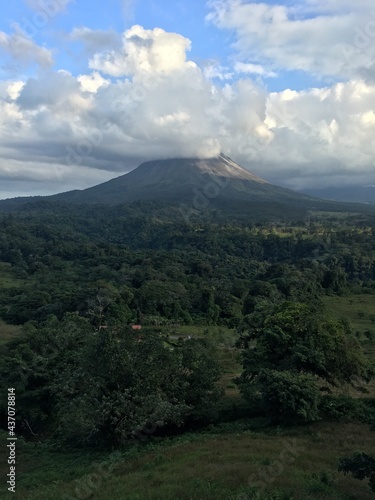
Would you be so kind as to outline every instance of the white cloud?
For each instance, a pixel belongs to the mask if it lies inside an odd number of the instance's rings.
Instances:
[[[358,79],[321,88],[302,91],[289,90],[269,93],[264,86],[258,85],[247,76],[218,85],[215,74],[210,75],[186,58],[191,43],[180,35],[159,30],[146,30],[136,26],[124,33],[122,50],[100,53],[91,58],[95,72],[76,77],[67,71],[49,71],[23,81],[0,81],[0,178],[10,188],[18,183],[20,192],[24,192],[24,186],[32,186],[32,192],[41,192],[44,184],[53,192],[92,185],[125,172],[146,160],[179,156],[212,156],[222,151],[265,178],[295,187],[332,182],[343,183],[351,179],[355,182],[375,183],[375,144],[373,140],[375,124],[375,84]]]
[[[372,0],[363,0],[353,3],[348,1],[328,0],[324,2],[320,0],[306,0],[289,5],[248,2],[241,0],[212,0],[209,4],[212,10],[206,18],[220,28],[233,30],[237,39],[234,46],[242,60],[274,69],[291,70],[301,70],[320,76],[337,76],[347,78],[368,76],[374,74],[375,62],[375,8]]]
[[[278,75],[274,72],[272,71],[267,71],[264,67],[258,64],[254,64],[248,63],[236,62],[234,68],[237,73],[248,74],[253,74],[262,76],[266,77],[270,77],[274,78]]]
[[[31,63],[35,63],[43,68],[47,68],[53,66],[53,61],[52,52],[44,47],[38,46],[31,38],[27,37],[23,31],[16,25],[14,33],[10,34],[0,31],[0,49],[13,60],[22,65],[28,65]]]
[[[183,125],[189,122],[190,120],[190,115],[185,112],[177,112],[179,113],[174,113],[162,116],[156,117],[155,118],[155,123],[160,126],[167,126],[172,124],[177,125]]]
[[[117,49],[121,47],[121,37],[116,31],[112,30],[105,31],[103,30],[93,30],[83,26],[84,27],[77,27],[69,34],[68,38],[73,41],[78,41],[82,42],[85,48],[86,53],[90,54],[90,55],[106,49]]]
[[[16,100],[19,96],[21,91],[23,88],[25,84],[23,81],[13,81],[15,82],[10,82],[6,89],[8,95],[12,100]]]
[[[43,113],[58,113],[57,118],[74,115],[75,112],[79,113],[80,109],[86,109],[90,107],[91,99],[82,92],[80,81],[72,76],[69,72],[61,70],[57,72],[50,72],[45,74],[39,78],[29,78],[23,87],[17,100],[17,102],[22,110],[31,110],[35,113],[40,111]]]
[[[48,15],[53,16],[65,10],[69,3],[73,2],[75,0],[25,0],[26,4],[33,10],[37,12],[46,12]]]
[[[272,93],[269,97],[267,105],[267,124],[275,134],[272,145],[260,152],[261,160],[265,173],[280,181],[284,176],[291,186],[301,187],[313,183],[323,185],[328,182],[339,183],[349,179],[354,183],[375,178],[374,160],[375,154],[375,143],[369,138],[374,131],[373,110],[375,102],[375,85],[368,85],[362,81],[353,81],[346,83],[340,83],[325,89],[314,89],[302,92],[288,92]],[[277,164],[281,162],[286,164],[278,170]]]
[[[96,93],[100,87],[109,85],[111,83],[107,80],[101,76],[98,72],[94,72],[89,75],[80,75],[78,78],[82,90],[92,93]]]
[[[134,75],[145,72],[152,73],[169,73],[187,67],[196,67],[193,62],[186,61],[186,51],[190,50],[191,41],[181,35],[174,33],[168,33],[158,27],[152,30],[147,30],[137,24],[123,34],[123,46],[121,51],[114,50],[97,54],[91,59],[89,64],[90,68],[97,70],[109,75],[117,77],[128,75]]]
[[[128,21],[132,20],[134,17],[134,15],[136,0],[122,0],[122,5],[123,15],[125,20]]]
[[[233,78],[233,72],[232,72],[226,67],[224,67],[215,61],[210,61],[204,65],[203,71],[206,78],[211,79],[218,78],[218,79],[223,81],[228,80],[232,80]]]

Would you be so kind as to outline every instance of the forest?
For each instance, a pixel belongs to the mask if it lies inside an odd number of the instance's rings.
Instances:
[[[294,221],[288,216],[264,219],[255,216],[209,210],[185,220],[176,206],[158,202],[138,202],[120,206],[78,205],[41,201],[20,207],[17,211],[0,213],[0,331],[1,425],[4,435],[7,429],[7,388],[14,388],[16,396],[16,432],[19,437],[20,498],[203,498],[214,499],[371,498],[375,489],[375,451],[373,433],[375,422],[375,213],[315,212]],[[195,445],[215,449],[217,439],[228,439],[233,445],[239,437],[253,440],[246,456],[254,472],[205,471],[182,489],[177,479],[171,484],[156,478],[169,474],[177,447],[188,447],[175,460],[196,452]],[[290,482],[272,466],[280,462],[284,471],[287,462],[267,456],[281,452],[267,448],[286,436],[303,444],[304,451],[287,453],[293,458],[319,445],[330,459],[308,475],[302,471]],[[105,474],[96,473],[101,486],[88,486],[86,480],[96,462],[108,464],[112,456],[116,456]],[[45,478],[32,464],[36,456],[53,465]],[[235,452],[228,443],[212,462],[222,463]],[[321,436],[343,432],[331,446]],[[261,479],[263,468],[273,481]],[[152,485],[151,489],[141,486],[142,478]],[[259,454],[257,465],[251,462]]]

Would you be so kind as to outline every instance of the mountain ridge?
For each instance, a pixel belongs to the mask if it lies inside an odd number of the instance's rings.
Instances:
[[[311,196],[315,196],[323,199],[341,202],[356,203],[362,203],[375,204],[375,186],[371,185],[365,186],[350,186],[336,187],[336,186],[321,188],[308,188],[300,191]]]

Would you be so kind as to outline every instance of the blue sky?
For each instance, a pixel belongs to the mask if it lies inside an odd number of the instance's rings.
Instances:
[[[179,156],[212,156],[222,151],[249,169],[273,182],[293,188],[375,184],[375,9],[371,0],[310,0],[296,2],[279,0],[250,1],[246,0],[159,0],[20,0],[3,4],[0,27],[0,198],[26,194],[44,194],[93,185],[130,170],[146,159]]]
[[[82,43],[66,41],[66,35],[76,27],[87,26],[93,30],[112,30],[121,33],[136,23],[147,29],[161,28],[168,32],[176,32],[190,39],[192,43],[189,58],[201,65],[205,65],[210,61],[216,61],[224,66],[230,66],[235,56],[233,45],[235,41],[235,34],[230,30],[224,32],[205,19],[210,11],[208,4],[200,0],[187,1],[183,0],[172,2],[168,0],[110,0],[93,2],[89,0],[74,0],[63,10],[64,0],[31,0],[34,8],[25,0],[16,2],[7,2],[2,8],[2,16],[0,20],[0,30],[7,32],[12,25],[17,24],[39,45],[52,48],[54,52],[55,69],[65,68],[75,74],[80,74],[87,67],[87,59],[82,52]],[[330,80],[318,78],[311,74],[301,71],[285,71],[279,67],[276,77],[268,78],[264,76],[264,83],[270,91],[277,91],[289,88],[296,90],[312,87],[322,87]],[[45,11],[54,12],[56,4],[60,9],[60,13],[49,17],[45,23]],[[283,4],[287,5],[292,2],[268,1],[268,5]],[[32,75],[32,69],[28,68],[25,74]]]
[[[58,44],[62,43],[63,34],[68,33],[78,26],[88,26],[94,30],[105,30],[112,29],[120,33],[129,28],[134,24],[139,24],[148,29],[159,27],[167,31],[179,33],[193,40],[191,57],[198,60],[212,58],[226,58],[230,52],[230,35],[223,36],[221,32],[204,20],[209,10],[204,2],[195,0],[191,2],[183,1],[171,2],[167,0],[156,1],[150,0],[135,1],[111,0],[98,0],[94,2],[89,0],[76,0],[69,5],[65,11],[53,17],[43,29],[35,30],[34,40],[39,44],[55,45],[60,36]],[[36,28],[39,23],[34,21],[38,9],[31,9],[27,4],[26,0],[16,2],[7,2],[2,8],[2,15],[0,19],[0,29],[7,32],[12,23],[17,23],[22,27],[27,27],[27,32],[34,34],[34,30],[30,25]],[[69,53],[69,45],[64,45],[64,50],[59,49],[55,56],[56,66],[78,69],[73,55]],[[81,60],[81,69],[86,61]]]

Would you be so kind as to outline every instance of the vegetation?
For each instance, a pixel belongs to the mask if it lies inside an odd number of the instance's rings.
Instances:
[[[212,418],[221,391],[215,385],[220,372],[206,341],[197,339],[168,343],[159,335],[151,331],[140,334],[126,328],[113,328],[94,331],[86,320],[75,315],[66,315],[61,322],[54,317],[38,326],[28,325],[24,335],[3,347],[0,377],[16,389],[17,397],[17,416],[19,424],[25,423],[34,436],[51,431],[53,439],[76,446],[94,445],[104,447],[126,443],[144,429],[152,428],[152,432],[168,425],[178,426],[185,422]],[[5,389],[2,396],[4,413],[7,399]]]
[[[354,378],[369,381],[373,374],[373,368],[362,352],[361,347],[345,322],[335,323],[315,309],[300,303],[283,302],[272,309],[263,307],[245,318],[246,334],[241,336],[240,343],[244,344],[243,357],[244,370],[238,381],[241,391],[245,398],[265,408],[266,413],[274,419],[287,423],[295,420],[312,421],[319,419],[318,407],[320,399],[320,391],[325,390],[324,384],[337,385],[345,382],[350,383]]]
[[[31,498],[51,498],[61,494],[77,498],[74,480],[92,473],[93,461],[104,463],[115,452],[109,481],[99,475],[103,487],[91,488],[92,498],[321,498],[372,497],[368,482],[357,483],[354,477],[371,479],[371,466],[375,450],[366,433],[375,416],[374,362],[375,358],[375,215],[316,213],[306,220],[266,222],[209,209],[184,221],[177,207],[155,202],[139,202],[125,206],[73,206],[41,201],[0,217],[0,364],[2,428],[6,429],[6,388],[12,386],[16,391],[20,465],[19,496],[32,484]],[[279,464],[285,436],[296,441],[299,460]],[[36,453],[49,472],[44,480],[33,458]],[[272,468],[274,480],[264,483],[264,477]],[[341,468],[355,477],[340,474],[337,469],[342,456]],[[361,439],[346,435],[353,428]]]
[[[39,444],[18,443],[19,462],[18,491],[13,497],[34,500],[78,499],[89,498],[104,500],[116,498],[157,500],[161,499],[230,500],[293,498],[313,500],[317,498],[373,500],[373,494],[366,481],[358,481],[349,474],[345,475],[337,471],[338,458],[350,454],[352,450],[361,450],[368,455],[375,455],[375,445],[368,427],[357,423],[330,423],[324,422],[290,428],[260,429],[254,422],[246,421],[218,426],[172,438],[154,438],[140,443],[139,447],[103,452],[82,450],[56,451]],[[1,448],[1,473],[3,477],[7,470],[5,466],[5,450]]]
[[[361,480],[368,478],[371,489],[375,492],[375,459],[372,457],[362,452],[356,454],[351,458],[347,458],[341,459],[340,464],[339,470],[345,473],[351,472],[354,478]]]

